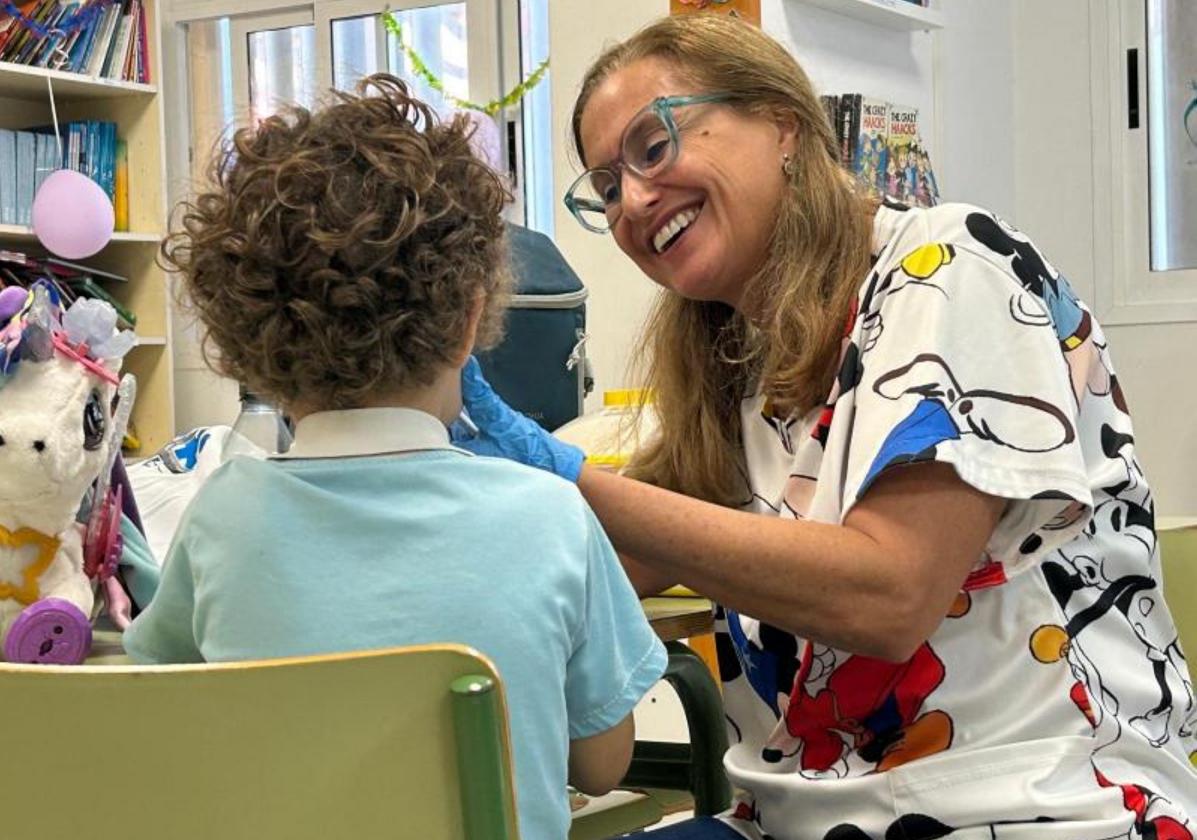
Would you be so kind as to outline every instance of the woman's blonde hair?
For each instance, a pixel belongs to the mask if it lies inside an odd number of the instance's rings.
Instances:
[[[834,376],[840,342],[854,294],[869,269],[872,203],[840,166],[838,145],[822,105],[803,70],[785,48],[753,26],[716,14],[690,14],[663,18],[601,54],[585,76],[572,116],[573,139],[580,159],[586,160],[579,128],[586,106],[596,89],[614,73],[643,58],[664,59],[683,78],[705,90],[731,93],[732,107],[797,125],[794,168],[762,266],[746,283],[742,312],[722,303],[691,300],[664,290],[650,315],[636,355],[646,387],[653,389],[661,433],[637,452],[626,472],[631,476],[696,497],[727,505],[741,505],[749,499],[741,455],[740,402],[756,389],[767,394],[778,417],[807,412],[827,398]]]

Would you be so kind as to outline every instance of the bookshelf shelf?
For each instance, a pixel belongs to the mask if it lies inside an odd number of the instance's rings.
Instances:
[[[790,0],[799,3],[824,9],[886,28],[902,31],[916,31],[940,29],[944,26],[942,13],[936,9],[922,6],[903,0]]]
[[[0,91],[5,98],[39,101],[45,100],[47,96],[47,79],[52,80],[56,98],[71,99],[104,99],[133,96],[152,96],[157,93],[157,86],[151,85],[93,77],[81,74],[0,62]]]
[[[157,243],[162,238],[162,234],[154,232],[113,232],[112,243]],[[31,228],[13,225],[0,225],[0,239],[22,241],[37,241]]]
[[[20,131],[52,122],[46,79],[52,79],[59,123],[90,120],[115,123],[117,137],[126,142],[128,165],[128,231],[114,233],[111,242],[95,256],[75,261],[128,279],[127,283],[99,280],[103,289],[135,315],[139,344],[125,357],[123,369],[138,377],[138,396],[131,415],[143,456],[154,453],[174,437],[173,353],[170,319],[170,293],[167,278],[155,262],[167,215],[165,181],[165,123],[162,99],[157,86],[0,62],[0,128]],[[161,80],[161,55],[158,23],[160,0],[142,0],[151,80]],[[45,253],[28,226],[0,224],[0,249]]]

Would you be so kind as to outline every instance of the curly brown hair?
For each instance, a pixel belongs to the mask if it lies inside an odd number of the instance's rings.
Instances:
[[[203,323],[203,354],[211,368],[284,405],[319,410],[360,407],[377,394],[430,384],[439,371],[458,359],[470,314],[481,295],[483,309],[476,346],[485,350],[500,339],[503,308],[511,285],[505,228],[501,213],[510,196],[499,177],[470,151],[471,124],[462,114],[444,123],[396,77],[381,74],[362,79],[354,94],[334,92],[328,105],[313,112],[293,105],[255,127],[241,129],[214,157],[205,189],[177,208],[178,222],[161,246],[161,262],[182,276],[182,300]]]

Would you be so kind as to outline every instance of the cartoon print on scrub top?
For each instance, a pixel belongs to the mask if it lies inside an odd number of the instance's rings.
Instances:
[[[1022,452],[1048,452],[1071,443],[1077,435],[1070,420],[1060,408],[1033,396],[1010,394],[975,385],[984,383],[959,383],[948,362],[935,353],[917,353],[904,365],[886,372],[876,380],[872,389],[885,399],[898,400],[912,393],[923,397],[910,414],[892,430],[882,446],[857,494],[861,498],[881,472],[891,466],[934,460],[937,444],[969,434]],[[952,264],[957,250],[950,244],[928,244],[909,254],[878,288],[868,290],[878,310],[883,296],[892,295],[910,286],[919,286],[949,295],[936,279],[942,267]],[[1043,311],[1024,293],[1011,301],[1012,316],[1021,323],[1036,326],[1012,313]]]
[[[1099,328],[1062,278],[1019,233],[985,213],[949,208],[930,222],[943,238],[881,259],[864,283],[841,349],[840,367],[830,396],[816,418],[807,415],[809,438],[760,409],[744,415],[751,433],[754,488],[778,515],[827,521],[842,516],[886,467],[951,456],[951,452],[987,453],[997,463],[1037,464],[1041,453],[1067,480],[1036,479],[1024,498],[1057,502],[1054,518],[1021,535],[1023,556],[1038,555],[1044,543],[1086,530],[1030,567],[1018,586],[1037,578],[1046,630],[1032,641],[1035,621],[1013,636],[1027,640],[1003,651],[1032,669],[1069,668],[1052,686],[1062,720],[1075,708],[1081,726],[1094,731],[1093,756],[1084,758],[1092,785],[1117,788],[1128,821],[1119,836],[1139,840],[1194,840],[1184,807],[1154,792],[1150,780],[1128,772],[1122,741],[1105,767],[1100,749],[1130,735],[1149,747],[1153,731],[1185,739],[1184,717],[1196,718],[1190,685],[1175,672],[1184,664],[1174,638],[1154,638],[1163,603],[1143,600],[1159,589],[1138,586],[1135,576],[1152,578],[1151,498],[1134,458],[1129,416]],[[960,681],[971,679],[954,644],[972,621],[984,638],[1003,596],[981,595],[981,590],[1004,591],[1010,559],[984,558],[969,576],[938,637],[927,640],[907,663],[886,663],[812,643],[728,610],[717,610],[717,640],[733,744],[742,744],[780,780],[740,804],[734,815],[758,827],[755,837],[777,832],[793,815],[780,795],[786,770],[803,783],[826,780],[829,803],[874,775],[929,756],[948,752],[961,762],[955,743],[987,738],[977,719],[959,720]],[[972,300],[996,304],[975,317],[990,322],[1002,341],[1019,342],[1022,335],[1059,348],[1063,365],[1054,385],[981,364],[968,352],[960,320],[930,322],[944,337],[920,331],[918,312],[941,312],[970,319]],[[946,836],[962,810],[928,799],[923,807],[878,812],[848,807],[840,820],[817,823],[822,840]],[[1068,562],[1106,556],[1085,546],[1145,537],[1137,540],[1139,555],[1124,552],[1082,572]],[[1009,811],[1011,836],[1025,835],[1035,804],[1016,795]],[[979,259],[1009,271],[1018,282],[988,283]],[[1087,465],[1079,486],[1066,470],[1084,443]],[[864,457],[855,478],[846,474],[851,440]],[[864,399],[895,406],[889,420],[884,410],[857,416]],[[1133,649],[1145,652],[1140,663],[1129,669],[1113,661]],[[733,754],[731,769],[760,773],[759,765]],[[987,836],[1000,838],[1008,825],[998,818]],[[901,204],[885,201],[887,210],[907,211]],[[833,779],[853,779],[841,792]],[[882,801],[883,787],[867,788]],[[904,225],[891,213],[886,225]],[[1114,578],[1097,586],[1102,571]]]
[[[851,751],[881,772],[950,747],[954,728],[950,716],[940,710],[923,711],[924,703],[944,679],[945,667],[930,645],[924,642],[908,661],[896,663],[859,655],[845,655],[825,646],[809,644],[804,648],[800,667],[783,718],[762,751],[763,760],[774,764],[801,751],[799,773],[813,778],[848,775],[847,758]]]
[[[1101,352],[1092,339],[1093,323],[1090,313],[1082,307],[1066,279],[1045,260],[1032,243],[1011,227],[992,216],[981,213],[970,213],[965,221],[969,233],[980,243],[997,255],[1011,258],[1010,267],[1026,290],[1044,303],[1072,376],[1073,388],[1079,403],[1089,385],[1097,396],[1113,392],[1120,411],[1126,413],[1126,405],[1116,380],[1111,378]],[[1021,323],[1037,323],[1039,309],[1033,315],[1011,303],[1011,315]]]
[[[1064,660],[1075,678],[1069,696],[1094,729],[1099,744],[1094,751],[1094,771],[1101,786],[1115,786],[1098,768],[1102,751],[1123,737],[1120,716],[1154,748],[1164,746],[1175,728],[1183,738],[1191,735],[1197,720],[1197,705],[1175,629],[1170,622],[1155,621],[1151,614],[1161,606],[1158,581],[1150,575],[1157,549],[1152,498],[1139,466],[1131,454],[1134,438],[1104,422],[1100,430],[1102,452],[1108,460],[1112,483],[1095,491],[1093,514],[1081,536],[1044,558],[1040,568],[1067,622],[1063,625],[1045,625],[1034,630],[1028,645],[1033,658],[1047,665]],[[1129,417],[1123,393],[1109,363],[1105,342],[1095,335],[1091,315],[1080,305],[1067,282],[1020,233],[985,214],[972,213],[965,226],[976,239],[998,255],[1011,258],[1011,267],[1023,286],[1045,302],[1069,371],[1078,405],[1086,396],[1109,399],[1120,415]],[[1142,785],[1122,784],[1125,807],[1135,813],[1136,828],[1143,837],[1193,840],[1191,831],[1168,813],[1172,804]],[[1136,640],[1144,655],[1137,668],[1125,656],[1125,648],[1112,646],[1110,637]],[[1011,304],[1011,316],[1023,323],[1034,323],[1035,315]],[[1103,675],[1102,660],[1111,664],[1110,673],[1122,675],[1122,685],[1114,686]],[[1024,554],[1037,551],[1039,536],[1034,534],[1023,548]],[[1171,724],[1175,713],[1189,716],[1178,728]],[[1102,626],[1097,637],[1085,631]],[[1137,690],[1126,691],[1128,680]]]

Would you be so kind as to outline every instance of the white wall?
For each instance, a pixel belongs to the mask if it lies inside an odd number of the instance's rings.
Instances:
[[[1040,244],[1054,264],[1069,278],[1080,297],[1091,303],[1095,300],[1092,213],[1092,132],[1106,130],[1094,123],[1090,102],[1089,3],[1085,0],[1017,0],[1014,6],[1015,80],[1015,162],[1017,173],[1017,224]],[[1116,367],[1135,420],[1137,452],[1156,495],[1158,515],[1185,516],[1197,514],[1197,483],[1192,472],[1197,460],[1197,390],[1192,372],[1197,369],[1197,323],[1112,326],[1106,329]]]
[[[937,39],[936,83],[938,90],[938,142],[934,162],[944,200],[963,201],[983,206],[1009,218],[1016,209],[1016,187],[1012,133],[1014,126],[1014,94],[1013,13],[1009,0],[945,0],[942,5],[946,26]]]
[[[597,235],[583,230],[559,200],[578,173],[571,150],[569,122],[575,97],[587,68],[606,46],[623,39],[644,25],[668,12],[668,0],[609,0],[599,3],[558,0],[550,5],[550,44],[554,157],[553,167],[556,243],[588,289],[587,327],[590,338],[586,349],[596,374],[596,389],[587,405],[601,404],[602,390],[624,387],[628,356],[655,293],[654,287],[619,249],[609,235]]]

